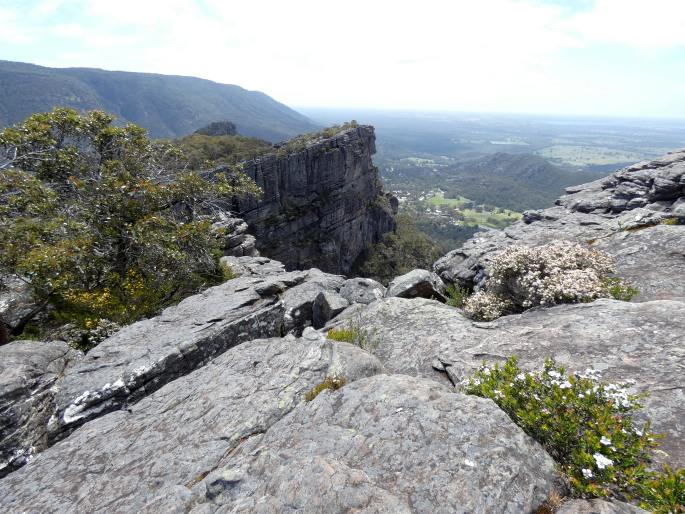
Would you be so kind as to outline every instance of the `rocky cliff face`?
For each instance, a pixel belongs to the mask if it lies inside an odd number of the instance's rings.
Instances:
[[[375,152],[375,137],[373,127],[359,126],[342,132],[330,138],[313,141],[303,148],[295,149],[284,146],[276,154],[256,159],[245,166],[244,170],[263,190],[263,196],[258,200],[247,200],[237,203],[236,209],[248,224],[250,232],[256,237],[258,250],[264,255],[283,262],[288,269],[304,269],[314,266],[331,273],[348,273],[366,245],[378,242],[383,234],[395,228],[392,205],[394,199],[384,194],[377,169],[372,162],[372,156]]]
[[[9,361],[18,372],[0,374],[0,403],[3,422],[0,434],[0,506],[3,512],[292,512],[513,513],[538,512],[547,498],[569,492],[551,457],[491,401],[465,395],[457,384],[484,362],[501,362],[516,354],[523,369],[539,369],[545,357],[553,357],[571,371],[600,370],[605,380],[635,379],[635,391],[650,392],[644,411],[663,438],[661,460],[681,468],[685,463],[685,399],[682,380],[685,355],[685,229],[683,212],[685,151],[623,170],[602,181],[574,188],[554,208],[526,213],[525,220],[502,231],[481,234],[435,263],[435,273],[417,270],[394,280],[388,289],[370,280],[349,279],[315,270],[287,271],[282,263],[262,257],[225,257],[227,263],[240,276],[164,311],[160,316],[127,327],[84,356],[70,356],[64,345],[22,342],[0,347],[0,363]],[[421,296],[440,298],[446,281],[479,287],[487,275],[492,254],[512,243],[533,245],[560,238],[602,248],[616,258],[620,273],[637,285],[641,293],[634,303],[603,299],[588,303],[534,309],[488,322],[473,322],[458,309]],[[558,513],[641,513],[640,508],[617,501],[566,499]],[[371,336],[360,346],[334,341],[324,336],[330,328],[361,327]],[[325,390],[313,399],[308,394],[332,376],[345,382],[339,390]]]

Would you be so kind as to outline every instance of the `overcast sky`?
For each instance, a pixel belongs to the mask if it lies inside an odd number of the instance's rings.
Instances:
[[[247,0],[0,0],[0,58],[57,67],[84,66],[121,70],[190,75],[260,90],[291,106],[345,107],[677,117],[685,118],[685,0],[451,0],[335,0]]]

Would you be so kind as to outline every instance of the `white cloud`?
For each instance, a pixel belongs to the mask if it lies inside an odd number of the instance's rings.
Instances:
[[[586,112],[604,108],[620,112],[637,109],[635,100],[646,92],[634,86],[636,62],[630,68],[606,70],[577,60],[600,44],[642,50],[652,59],[655,53],[685,45],[685,3],[680,0],[599,0],[578,13],[559,3],[543,3],[539,0],[459,0],[388,1],[350,0],[334,4],[314,0],[230,2],[223,0],[44,0],[24,15],[19,15],[22,2],[14,2],[16,9],[0,9],[0,23],[13,29],[0,37],[16,47],[18,55],[32,54],[27,60],[55,66],[87,66],[199,76],[263,91],[291,105],[310,105],[513,111]],[[684,73],[673,69],[672,77],[661,77],[651,85],[678,96]],[[676,98],[667,105],[684,104],[683,98]],[[640,110],[650,110],[642,97]]]

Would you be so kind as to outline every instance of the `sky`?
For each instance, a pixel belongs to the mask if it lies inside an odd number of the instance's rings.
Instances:
[[[0,0],[0,58],[57,67],[77,66],[195,76],[265,92],[279,101],[295,107],[341,107],[410,110],[494,112],[685,118],[685,0],[391,0],[249,0]]]

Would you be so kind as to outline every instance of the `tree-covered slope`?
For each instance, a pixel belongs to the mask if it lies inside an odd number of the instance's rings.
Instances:
[[[0,61],[0,127],[19,122],[35,112],[47,111],[56,106],[69,106],[80,110],[102,109],[115,115],[121,121],[134,123],[147,129],[152,137],[177,137],[186,135],[209,123],[220,120],[231,120],[237,127],[239,133],[276,142],[317,128],[314,122],[261,92],[247,90],[235,85],[221,84],[207,80],[191,77],[112,71],[87,68],[49,68],[23,63]]]

